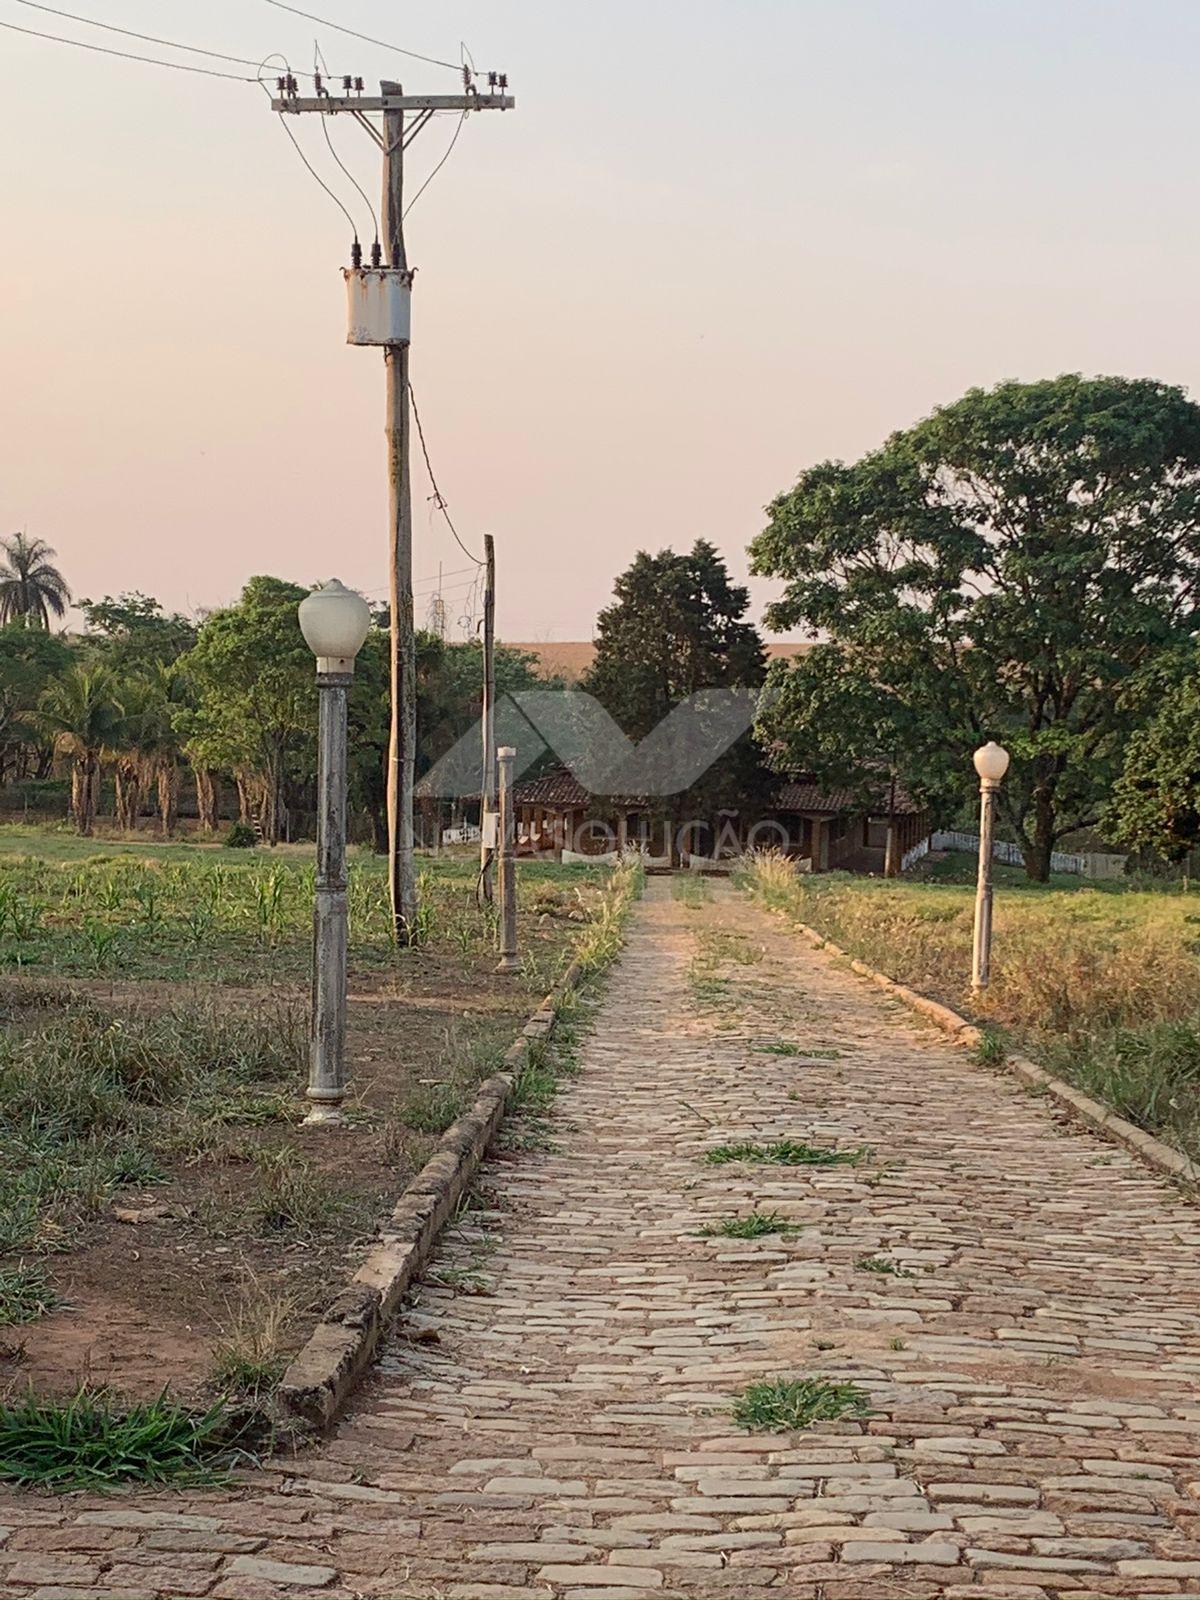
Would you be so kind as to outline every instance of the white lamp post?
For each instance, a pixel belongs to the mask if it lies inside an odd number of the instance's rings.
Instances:
[[[992,866],[996,793],[1009,765],[1009,753],[992,740],[974,752],[973,762],[980,779],[981,801],[980,836],[972,966],[972,988],[977,991],[987,987],[989,981],[992,927]]]
[[[310,1073],[307,1098],[313,1103],[306,1124],[338,1123],[346,1086],[344,1057],[347,981],[347,924],[346,833],[347,783],[347,692],[353,676],[354,660],[370,629],[370,611],[364,599],[334,579],[305,597],[298,609],[301,632],[316,658],[319,709],[317,863],[314,909],[314,956],[310,1042]]]

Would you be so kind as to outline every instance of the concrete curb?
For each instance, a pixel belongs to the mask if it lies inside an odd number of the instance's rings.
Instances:
[[[517,1076],[531,1046],[550,1036],[565,1000],[586,975],[579,961],[572,961],[556,990],[542,1001],[504,1057],[504,1069],[483,1082],[470,1109],[447,1129],[432,1157],[406,1187],[371,1250],[351,1280],[326,1309],[319,1323],[285,1372],[276,1395],[277,1406],[286,1417],[323,1431],[335,1421],[373,1359],[381,1338],[428,1259],[443,1228],[475,1174],[501,1122]]]
[[[1027,1085],[1047,1095],[1071,1115],[1105,1137],[1119,1143],[1156,1170],[1187,1184],[1200,1184],[1200,1168],[1184,1154],[1127,1121],[1112,1110],[1022,1056],[1008,1054],[1003,1064]],[[952,1009],[896,981],[859,960],[809,926],[794,919],[785,909],[770,907],[814,947],[848,961],[852,971],[869,980],[919,1014],[925,1016],[965,1048],[978,1048],[984,1036],[980,1029]]]

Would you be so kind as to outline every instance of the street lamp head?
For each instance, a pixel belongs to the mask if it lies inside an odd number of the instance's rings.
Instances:
[[[331,580],[305,597],[298,609],[300,627],[305,640],[317,658],[317,673],[353,673],[355,659],[370,629],[371,617],[367,603],[359,594],[345,588],[338,579]]]
[[[973,758],[974,766],[980,778],[986,782],[999,783],[1004,777],[1009,765],[1010,758],[1008,752],[1001,746],[993,741],[989,742],[975,751]]]

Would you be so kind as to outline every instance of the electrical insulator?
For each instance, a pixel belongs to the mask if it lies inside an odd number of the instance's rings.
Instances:
[[[343,76],[342,81],[343,93],[350,93],[352,86],[352,80],[350,76]]]
[[[277,78],[277,89],[280,94],[283,94],[286,88],[286,80],[283,76]]]
[[[462,68],[462,72],[464,88],[469,91],[471,87],[471,75],[469,67],[464,64]]]
[[[494,89],[497,87],[497,74],[493,71],[489,71],[488,76],[488,82],[489,88]]]
[[[356,93],[362,93],[364,88],[364,81],[362,77],[355,77],[353,86]]]
[[[314,78],[315,92],[318,97],[322,94],[322,77],[320,73],[314,72],[313,77]]]
[[[356,270],[362,267],[362,248],[359,241],[356,237],[352,243],[351,252],[351,257],[352,267]]]
[[[507,90],[508,84],[507,73],[503,73],[499,75],[499,85],[502,90]]]
[[[379,267],[382,259],[382,253],[379,241],[376,239],[371,248],[371,262],[373,267]]]

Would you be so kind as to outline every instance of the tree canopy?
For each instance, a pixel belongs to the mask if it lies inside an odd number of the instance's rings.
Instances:
[[[726,687],[756,688],[764,678],[764,653],[758,630],[744,618],[749,606],[748,588],[732,582],[723,558],[711,543],[700,538],[687,553],[641,551],[615,584],[615,599],[597,618],[594,663],[579,685],[602,703],[629,739],[642,740],[663,721],[675,706],[702,689]],[[708,820],[721,808],[743,809],[759,799],[766,780],[756,745],[748,734],[711,765],[703,778],[670,803],[670,812]]]
[[[990,736],[1007,745],[1014,758],[1000,804],[1034,878],[1046,878],[1055,841],[1096,821],[1138,715],[1120,687],[1159,653],[1193,638],[1200,595],[1200,409],[1177,388],[1147,380],[1067,377],[972,391],[851,465],[828,461],[809,470],[769,507],[769,525],[751,546],[755,572],[784,580],[784,596],[766,613],[769,626],[823,631],[836,649],[836,681],[816,650],[764,710],[763,731],[798,766],[832,742],[829,695],[874,706],[872,730],[880,758],[895,758],[910,788],[927,793],[963,792],[971,779],[970,752]]]
[[[1127,746],[1122,770],[1115,783],[1105,823],[1115,841],[1176,862],[1200,847],[1200,652],[1193,652],[1176,674],[1167,660],[1155,675],[1154,712],[1147,724],[1133,734]]]

